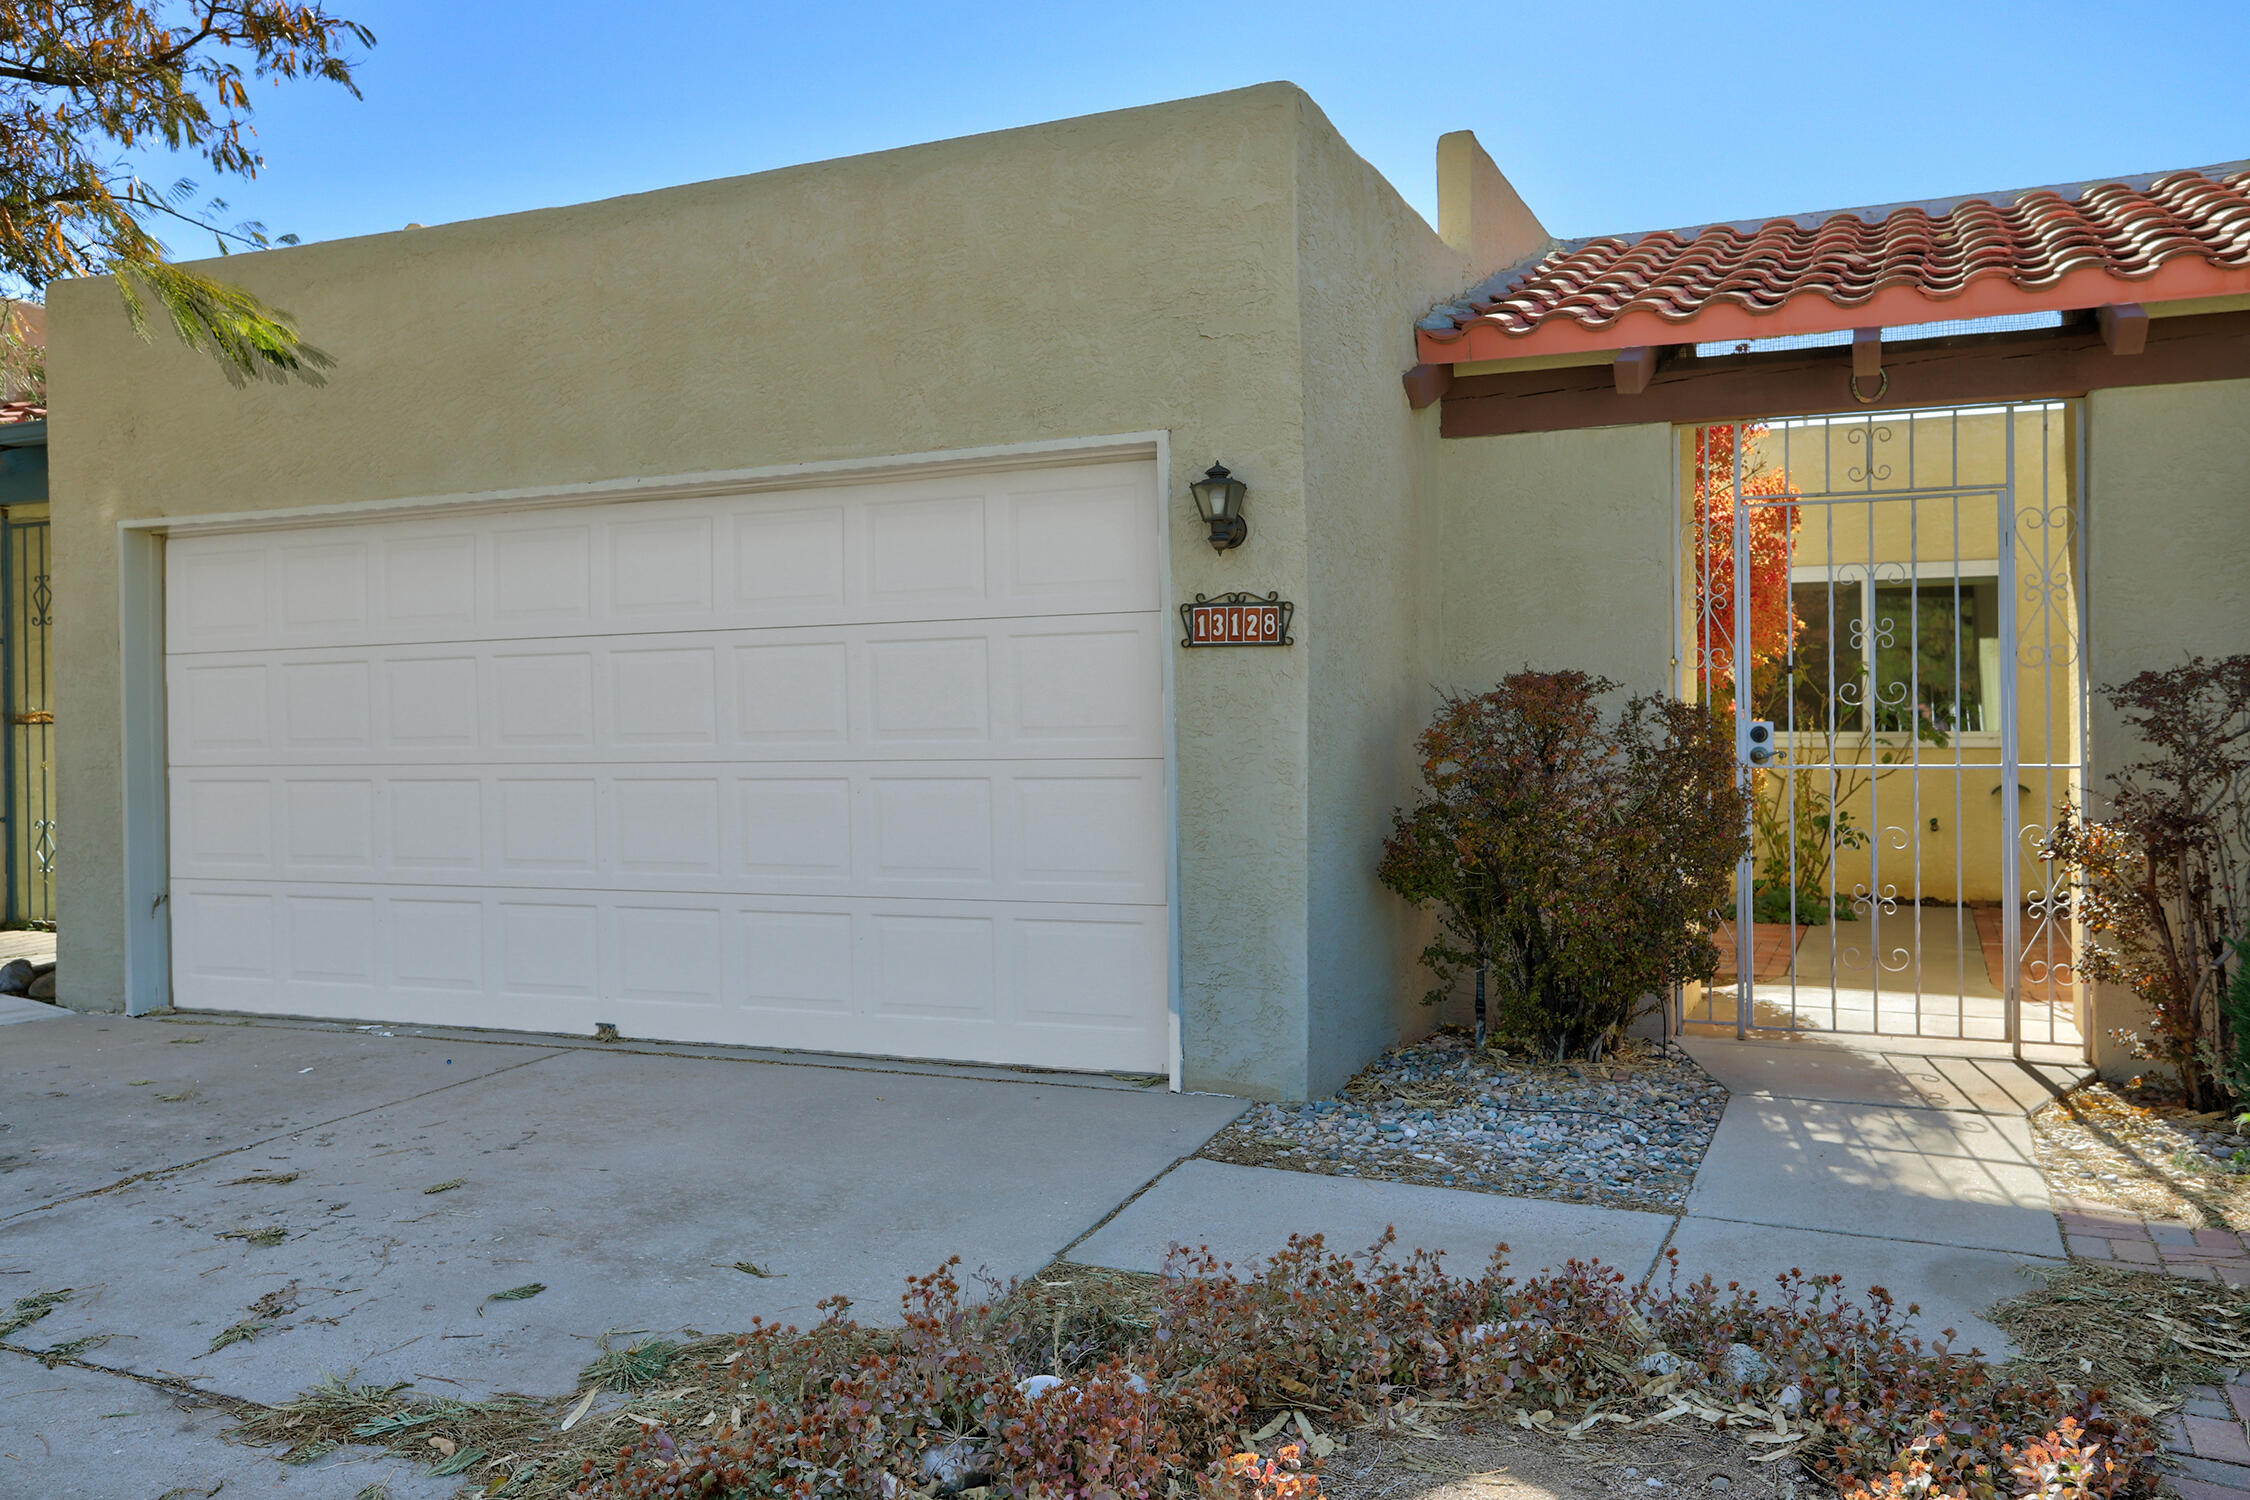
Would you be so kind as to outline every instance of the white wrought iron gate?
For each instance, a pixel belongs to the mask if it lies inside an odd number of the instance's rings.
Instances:
[[[1749,1031],[1820,1031],[2079,1044],[2069,885],[2037,853],[2060,804],[2080,797],[2086,722],[2081,663],[2084,563],[2075,499],[2083,470],[2076,412],[2065,402],[1718,425],[1682,434],[1682,689],[1734,716],[1740,773],[1752,796],[1752,852],[1740,869],[1734,920],[1720,924],[1721,976],[1683,996],[1683,1022]]]

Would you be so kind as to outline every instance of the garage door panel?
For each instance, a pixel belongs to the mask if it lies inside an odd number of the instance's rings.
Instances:
[[[479,552],[476,536],[465,532],[437,537],[388,535],[380,543],[382,621],[389,630],[441,631],[450,635],[473,631],[477,623]]]
[[[371,648],[353,661],[329,653],[232,653],[172,659],[170,757],[174,765],[267,765],[282,762],[441,764],[835,758],[882,760],[1162,756],[1161,677],[1165,630],[1153,615],[746,632],[696,632],[606,640],[554,637],[529,648],[518,643]]]
[[[277,675],[264,660],[228,660],[185,663],[175,660],[168,669],[167,755],[173,764],[207,764],[225,761],[267,763],[275,758],[273,695]]]
[[[278,670],[282,715],[278,749],[285,753],[316,751],[364,758],[374,749],[373,670],[365,660],[297,660],[281,664]]]
[[[752,907],[741,911],[738,918],[744,959],[740,998],[743,1007],[753,1012],[808,1011],[834,1018],[849,1017],[855,998],[853,917],[847,910],[769,910]]]
[[[616,775],[609,783],[609,798],[614,836],[608,866],[635,876],[696,876],[718,879],[728,874],[722,849],[727,785],[718,775],[672,775]]]
[[[841,640],[811,639],[803,640],[761,640],[732,647],[734,669],[733,744],[793,756],[816,750],[847,752],[851,746],[850,673],[851,647]]]
[[[739,778],[735,783],[738,814],[740,875],[747,881],[770,881],[781,887],[848,887],[855,869],[853,840],[855,795],[853,778],[845,775],[792,775],[782,767],[769,776]]]
[[[865,540],[860,598],[877,612],[888,611],[915,616],[966,616],[984,613],[989,598],[986,499],[982,494],[871,501],[862,512]]]
[[[1146,497],[1128,486],[1022,490],[1008,497],[1009,524],[1002,533],[1010,598],[1026,602],[1048,599],[1067,604],[1086,599],[1129,600],[1153,592],[1154,580],[1148,575],[1149,535]]]
[[[659,617],[700,625],[714,615],[717,516],[707,513],[646,517],[631,514],[609,522],[604,529],[604,549],[609,562],[607,606],[611,617],[619,625]]]
[[[1014,925],[1015,992],[1021,997],[1025,1020],[1046,1026],[1114,1029],[1130,1027],[1143,1007],[1150,986],[1159,984],[1166,951],[1143,922],[1084,916],[1021,918]]]
[[[273,876],[280,873],[276,832],[282,822],[279,779],[266,775],[205,773],[193,777],[175,773],[169,800],[169,839],[175,870],[225,877]]]
[[[557,524],[552,519],[498,525],[490,536],[470,538],[484,557],[491,581],[480,604],[476,628],[465,632],[446,631],[443,638],[468,640],[497,635],[577,634],[598,627],[593,592],[595,528],[587,522]],[[390,628],[381,639],[411,638],[418,621],[385,621]],[[284,649],[300,643],[284,639],[271,644]]]
[[[274,548],[269,538],[230,537],[178,539],[167,547],[166,631],[169,650],[224,650],[268,645],[273,636],[268,617],[268,574]]]
[[[580,1032],[606,1021],[635,1036],[1065,1067],[1162,1071],[1167,1041],[1163,1007],[1148,1004],[1149,987],[1160,992],[1168,954],[1168,913],[1156,908],[793,897],[653,898],[644,893],[546,893],[455,887],[334,886],[285,898],[241,883],[180,881],[174,1002],[183,1008]]]
[[[369,578],[376,539],[309,531],[292,534],[277,547],[271,572],[276,588],[276,624],[282,632],[323,640],[365,640],[373,623],[369,607]]]
[[[485,903],[474,899],[433,899],[387,894],[386,899],[391,927],[391,964],[389,982],[396,987],[482,998],[485,994],[487,965]]]
[[[1165,790],[1161,766],[1135,761],[922,764],[907,768],[813,762],[752,766],[650,766],[642,769],[310,767],[298,770],[175,769],[172,778],[173,865],[180,877],[402,883],[484,881],[527,889],[610,889],[628,886],[677,891],[815,891],[969,899],[1121,902],[1161,906],[1167,901]]]
[[[481,751],[488,737],[480,688],[486,674],[475,655],[402,653],[381,658],[375,719],[382,728],[379,744],[388,756],[425,756],[455,759]]]
[[[718,647],[709,643],[641,647],[609,653],[607,664],[611,685],[610,745],[639,752],[654,749],[709,753],[719,747]]]
[[[531,652],[499,651],[488,660],[485,673],[492,686],[494,715],[490,738],[495,751],[545,749],[568,752],[581,759],[597,752],[596,658],[607,655],[590,646]]]
[[[606,991],[630,1004],[714,1010],[727,1000],[726,915],[718,906],[688,907],[647,904],[619,904],[608,915],[615,984]]]
[[[1170,916],[1162,672],[1172,633],[1159,607],[1154,468],[1144,463],[862,484],[805,491],[445,516],[176,539],[167,570],[175,1000],[180,1006],[580,1032],[604,1021],[643,1036],[1071,1067],[1159,1069],[1166,1059]]]
[[[284,833],[280,844],[284,875],[297,878],[371,879],[379,866],[379,814],[375,804],[376,788],[373,776],[293,777],[281,782]]]
[[[789,505],[742,511],[734,517],[733,606],[749,624],[802,620],[808,613],[840,615],[848,606],[846,575],[846,510],[841,502],[811,505]]]
[[[376,814],[381,853],[380,870],[394,878],[410,881],[437,879],[457,881],[486,873],[491,867],[485,851],[494,840],[486,809],[491,805],[484,778],[474,775],[387,775],[378,779]]]
[[[1153,610],[1159,606],[1155,514],[1147,465],[1093,466],[1064,475],[1004,474],[917,484],[844,487],[807,498],[749,496],[636,502],[458,518],[426,517],[325,527],[174,539],[168,550],[167,642],[175,654],[702,629]]]

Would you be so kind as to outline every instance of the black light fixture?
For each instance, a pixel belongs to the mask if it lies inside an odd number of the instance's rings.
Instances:
[[[1216,552],[1240,546],[1247,536],[1247,525],[1241,513],[1248,485],[1233,476],[1225,466],[1215,462],[1201,479],[1191,482],[1190,487],[1201,518],[1208,524],[1210,542]]]

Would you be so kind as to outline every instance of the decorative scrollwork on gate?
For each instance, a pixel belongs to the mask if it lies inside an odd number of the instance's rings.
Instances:
[[[1848,900],[1856,916],[1863,920],[1871,920],[1877,916],[1894,916],[1897,911],[1897,889],[1894,883],[1886,883],[1875,891],[1863,883],[1855,885]]]
[[[1857,484],[1868,484],[1888,480],[1892,473],[1891,465],[1877,461],[1874,451],[1874,444],[1890,442],[1893,435],[1889,424],[1870,424],[1866,426],[1854,426],[1846,430],[1846,443],[1866,450],[1860,460],[1847,468],[1848,481]]]

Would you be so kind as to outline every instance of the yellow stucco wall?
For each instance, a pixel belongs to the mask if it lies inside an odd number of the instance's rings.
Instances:
[[[2089,462],[2088,543],[2089,672],[2094,683],[2120,683],[2141,671],[2177,665],[2193,655],[2220,656],[2250,651],[2250,380],[2095,391],[2087,400]],[[2086,1029],[2105,1074],[2128,1075],[2140,1066],[2107,1032],[2138,1024],[2138,1003],[2127,993],[2105,986],[2095,994],[2095,1023]],[[2096,695],[2090,719],[2093,800],[2098,812],[2103,773],[2138,756],[2136,739]]]
[[[1671,680],[1673,583],[1672,428],[1645,425],[1444,441],[1438,454],[1439,523],[1429,585],[1440,619],[1435,655],[1437,682],[1448,689],[1480,690],[1521,667],[1580,669],[1609,676],[1635,692],[1665,692]]]
[[[1473,278],[1470,260],[1438,239],[1383,178],[1327,129],[1301,133],[1298,181],[1307,522],[1311,537],[1304,650],[1310,665],[1308,830],[1311,1066],[1307,1092],[1324,1095],[1343,1083],[1357,1063],[1399,1037],[1427,1031],[1433,1019],[1416,1001],[1429,984],[1418,968],[1423,925],[1375,879],[1376,863],[1394,808],[1411,800],[1416,780],[1410,746],[1432,706],[1428,660],[1435,613],[1421,573],[1435,532],[1436,409],[1410,414],[1398,375],[1415,361],[1413,320]]]

